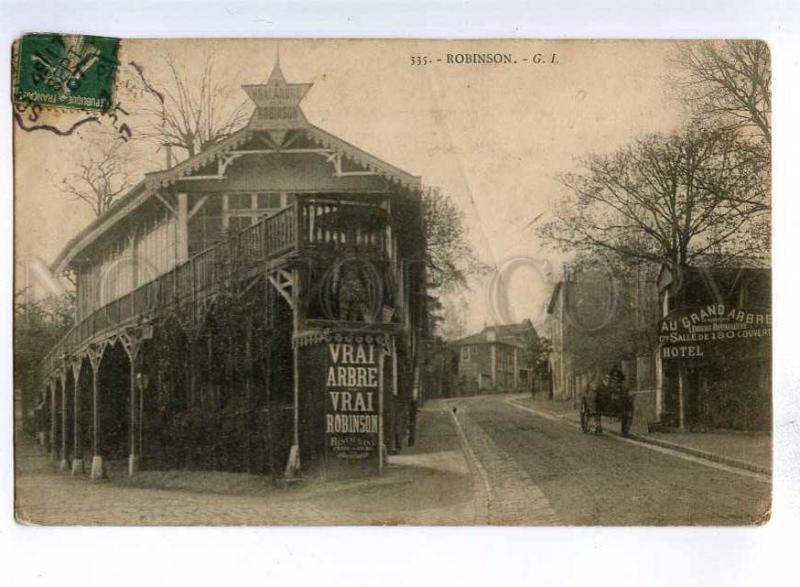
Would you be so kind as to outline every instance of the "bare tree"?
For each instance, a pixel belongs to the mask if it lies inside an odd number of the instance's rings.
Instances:
[[[15,385],[25,391],[22,397],[23,406],[27,405],[33,406],[35,399],[32,394],[41,387],[38,383],[42,360],[52,348],[69,330],[74,325],[75,311],[75,293],[69,293],[54,295],[39,299],[31,299],[26,291],[18,290],[14,292],[14,309],[13,332],[14,339],[13,352]]]
[[[610,155],[594,155],[582,160],[583,172],[565,175],[561,181],[568,190],[551,220],[539,226],[538,233],[545,241],[562,249],[597,256],[611,256],[625,262],[645,261],[660,264],[687,266],[704,259],[717,263],[745,258],[762,260],[769,250],[769,230],[764,234],[754,233],[760,221],[769,216],[768,191],[761,175],[763,169],[746,153],[736,132],[725,130],[688,130],[671,136],[649,135]]]
[[[464,336],[467,334],[467,327],[465,319],[468,309],[466,306],[466,301],[462,298],[457,298],[452,295],[442,299],[434,299],[431,303],[432,307],[428,309],[432,316],[436,331],[444,340],[455,340]]]
[[[222,82],[215,73],[213,56],[208,56],[198,80],[193,80],[188,71],[179,67],[172,57],[165,58],[165,65],[169,76],[162,82],[150,78],[144,67],[134,62],[128,63],[133,69],[133,82],[139,89],[141,94],[150,98],[149,102],[141,111],[148,119],[141,127],[138,134],[140,138],[155,141],[159,146],[167,148],[169,153],[174,148],[181,150],[187,157],[191,157],[226,138],[241,128],[248,119],[250,112],[247,99],[232,103],[226,94],[229,85]]]
[[[682,83],[686,90],[686,97],[694,108],[697,116],[702,119],[715,118],[726,128],[753,128],[763,139],[763,146],[769,154],[771,142],[771,71],[769,47],[764,41],[729,40],[725,41],[703,41],[678,44],[676,63],[685,76]]]
[[[425,238],[424,259],[426,282],[426,330],[430,335],[437,331],[444,336],[456,338],[464,333],[465,325],[457,309],[453,307],[455,301],[452,296],[459,290],[467,289],[469,276],[483,273],[487,269],[476,256],[467,239],[463,213],[448,196],[435,189],[429,189],[422,196],[424,234]]]
[[[467,241],[463,212],[456,206],[450,197],[437,190],[430,190],[423,195],[424,222],[426,243],[425,258],[427,276],[430,288],[447,290],[453,288],[466,287],[468,276],[482,272],[485,268],[475,255],[473,249]]]
[[[126,168],[129,155],[127,145],[120,137],[110,138],[101,134],[86,138],[87,147],[81,160],[77,165],[77,171],[63,178],[57,187],[65,195],[90,207],[94,215],[98,217],[111,207],[115,202],[131,185]]]

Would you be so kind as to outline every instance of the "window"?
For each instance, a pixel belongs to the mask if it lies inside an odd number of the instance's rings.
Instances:
[[[230,230],[240,230],[252,225],[261,219],[272,215],[295,200],[296,195],[283,192],[261,192],[257,193],[234,193],[224,194],[225,207],[223,214],[223,225]]]
[[[232,210],[247,209],[252,209],[252,199],[251,194],[247,193],[235,193],[228,195],[228,208]]]
[[[470,348],[468,347],[462,347],[461,352],[461,360],[465,362],[469,362],[470,358]]]
[[[281,194],[276,192],[271,193],[259,193],[257,196],[257,207],[260,209],[274,209],[281,208]]]

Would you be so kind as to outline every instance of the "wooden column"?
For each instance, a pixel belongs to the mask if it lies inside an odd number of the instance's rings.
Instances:
[[[128,474],[131,476],[138,471],[139,466],[140,452],[138,445],[137,425],[138,419],[137,415],[138,409],[136,374],[136,358],[134,354],[130,361],[130,380],[129,384],[130,400],[129,440],[129,459]]]
[[[274,290],[268,278],[265,281],[265,321],[267,332],[266,343],[266,347],[263,351],[262,359],[264,367],[264,385],[265,403],[267,411],[266,422],[266,440],[268,459],[268,465],[271,478],[275,479],[279,468],[275,467],[275,459],[273,425],[273,409],[271,389],[272,343],[274,335]]]
[[[98,378],[100,364],[104,348],[90,348],[88,353],[92,374],[92,410],[93,414],[92,431],[92,458],[90,474],[91,479],[95,480],[105,478],[105,473],[103,459],[101,454],[100,437],[101,416],[99,403]]]
[[[490,359],[491,363],[490,367],[491,369],[492,391],[495,391],[497,386],[497,350],[496,345],[492,342],[490,349]]]
[[[397,398],[398,395],[398,363],[396,343],[396,339],[393,335],[390,339],[391,341],[392,374],[392,395]]]
[[[129,476],[133,476],[139,469],[140,455],[138,425],[139,417],[138,419],[139,404],[137,394],[137,370],[136,368],[139,351],[141,347],[141,339],[137,333],[133,332],[129,332],[119,337],[128,356],[130,365],[129,376],[129,392],[130,396],[129,409],[129,447],[128,470]]]
[[[685,393],[686,377],[685,370],[682,366],[678,368],[678,391],[679,413],[679,428],[682,432],[685,428]]]
[[[253,432],[256,428],[254,415],[255,409],[253,398],[253,384],[254,362],[252,350],[252,338],[251,325],[249,322],[245,327],[245,354],[246,374],[244,383],[245,387],[245,399],[246,411],[242,418],[244,426],[237,422],[240,426],[240,430],[245,430],[244,437],[245,466],[244,471],[248,473],[253,473]],[[241,440],[241,431],[238,436]]]
[[[55,380],[51,379],[49,384],[50,388],[50,416],[49,451],[49,460],[52,462],[56,462],[58,441],[56,438],[56,432],[57,428],[56,424],[57,420],[56,395],[56,387]]]
[[[655,375],[656,397],[656,417],[660,421],[663,410],[663,364],[659,348],[655,353]]]
[[[385,451],[384,412],[384,399],[385,387],[384,380],[385,348],[379,346],[378,351],[379,359],[378,374],[378,429],[378,470],[379,474],[383,472]]]
[[[147,390],[147,379],[140,374],[135,383],[138,388],[138,428],[136,432],[138,438],[137,443],[140,455],[144,453],[143,434],[144,397]]]
[[[80,376],[82,359],[79,357],[71,360],[71,364],[74,385],[73,392],[73,457],[71,470],[73,475],[82,474],[84,470],[81,442],[80,396]]]
[[[298,475],[301,468],[299,439],[300,439],[299,423],[300,418],[299,357],[299,349],[295,340],[292,341],[293,363],[293,442],[287,464],[286,469],[286,476],[291,477]],[[300,317],[299,272],[293,269],[292,274],[291,296],[293,313],[293,338],[299,332],[300,324]]]
[[[46,414],[46,408],[48,400],[47,397],[47,388],[46,385],[40,396],[44,400],[41,402],[41,408],[36,410],[36,416],[37,414],[36,423],[37,423],[36,428],[37,440],[41,446],[47,449],[47,433],[46,429],[47,425]]]
[[[144,340],[152,338],[153,326],[145,324],[139,327],[132,328],[120,335],[120,340],[129,358],[130,370],[129,388],[130,392],[129,444],[128,475],[132,476],[139,470],[141,455],[141,411],[143,407],[139,399],[139,383],[137,375],[137,360]]]
[[[188,250],[188,221],[189,217],[188,202],[188,195],[185,193],[177,193],[176,221],[176,261],[178,264],[186,261],[189,257]]]
[[[67,382],[66,364],[64,370],[61,376],[61,404],[62,408],[61,419],[61,457],[59,467],[61,470],[65,470],[69,468],[68,449],[68,414],[66,381]]]

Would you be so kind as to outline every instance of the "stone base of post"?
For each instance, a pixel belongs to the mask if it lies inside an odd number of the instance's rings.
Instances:
[[[133,476],[137,472],[139,471],[140,465],[140,456],[135,454],[130,454],[128,461],[128,472],[129,476]]]
[[[84,468],[83,461],[81,458],[73,459],[72,464],[71,471],[72,475],[79,475],[84,473]]]
[[[46,446],[46,433],[40,431],[37,435],[38,443],[42,446]]]
[[[91,466],[91,470],[90,475],[91,479],[96,480],[105,478],[105,473],[103,460],[103,456],[93,456]]]
[[[300,472],[300,462],[299,445],[292,445],[286,467],[285,474],[286,477],[291,478],[299,476]]]
[[[64,458],[62,458],[59,463],[59,468],[61,471],[65,471],[70,469],[70,464],[68,459]]]

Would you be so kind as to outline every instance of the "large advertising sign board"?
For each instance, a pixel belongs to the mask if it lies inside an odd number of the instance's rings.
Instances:
[[[745,309],[725,304],[709,304],[709,305],[680,312],[662,319],[659,326],[660,353],[663,360],[699,359],[717,352],[722,352],[734,345],[768,346],[771,341],[772,313],[759,310]]]
[[[360,342],[331,341],[326,344],[327,364],[325,390],[325,452],[328,469],[355,462],[367,468],[380,468],[381,418],[381,405],[383,358],[383,347],[376,342],[363,340]]]

